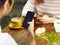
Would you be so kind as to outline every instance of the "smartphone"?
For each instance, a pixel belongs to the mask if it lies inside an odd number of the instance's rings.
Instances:
[[[34,17],[34,14],[36,13],[29,11],[28,11],[26,16],[23,22],[22,27],[27,29],[29,26],[28,22],[31,22]]]

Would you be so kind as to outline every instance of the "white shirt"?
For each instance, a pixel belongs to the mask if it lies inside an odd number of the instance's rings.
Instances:
[[[1,30],[1,25],[0,27],[0,45],[18,45],[14,39],[7,33],[2,33]]]

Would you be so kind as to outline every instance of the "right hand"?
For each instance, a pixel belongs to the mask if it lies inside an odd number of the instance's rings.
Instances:
[[[33,18],[32,22],[28,22],[29,26],[28,29],[31,33],[34,38],[34,20]]]

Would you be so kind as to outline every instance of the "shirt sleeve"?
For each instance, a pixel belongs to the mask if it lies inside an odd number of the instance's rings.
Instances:
[[[35,1],[33,0],[28,0],[24,7],[23,8],[22,12],[22,16],[26,16],[26,13],[29,11],[34,12],[35,10]]]

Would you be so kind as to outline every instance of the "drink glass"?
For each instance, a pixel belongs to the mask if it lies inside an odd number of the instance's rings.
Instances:
[[[18,17],[13,17],[15,18],[12,18],[10,23],[9,26],[11,28],[21,28],[22,26],[22,18]]]
[[[60,20],[54,20],[54,24],[55,30],[57,33],[60,33]]]

